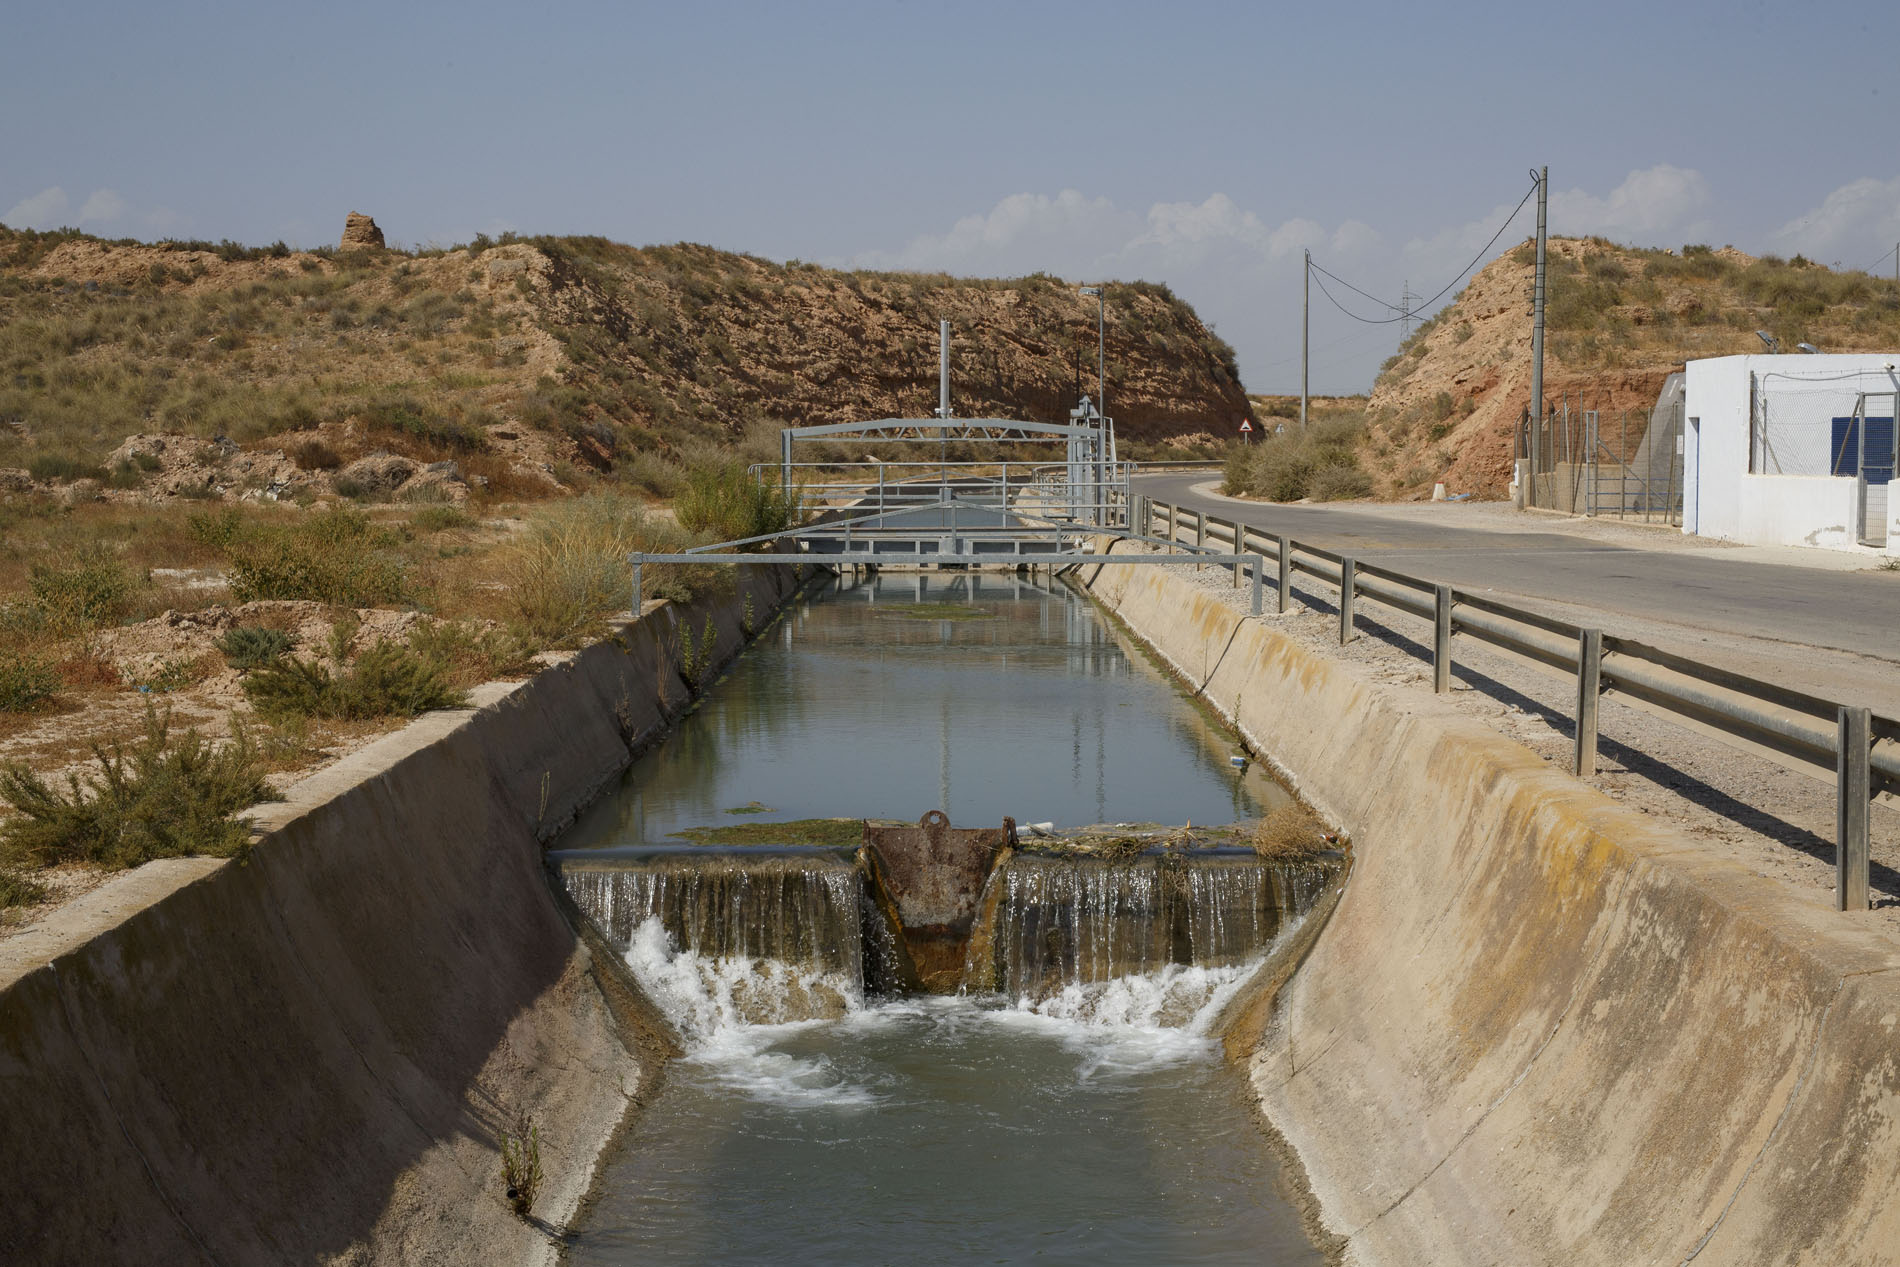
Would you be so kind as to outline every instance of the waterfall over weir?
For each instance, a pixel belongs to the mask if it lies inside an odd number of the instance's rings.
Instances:
[[[561,876],[576,904],[624,954],[665,1010],[684,1026],[782,1022],[838,1016],[860,1008],[868,997],[904,993],[901,940],[872,889],[877,871],[843,849],[803,847],[755,848],[636,847],[560,857]],[[1104,986],[1120,982],[1122,1008],[1131,983],[1144,982],[1151,1023],[1184,1025],[1221,987],[1232,984],[1310,906],[1333,870],[1326,865],[1270,863],[1243,849],[1152,853],[1117,859],[1007,852],[985,882],[958,992],[1034,1009],[1093,1010]]]
[[[1192,853],[1151,853],[1118,860],[1017,853],[989,879],[995,909],[972,944],[963,979],[966,990],[1000,993],[1011,1000],[1039,1000],[1076,987],[1156,973],[1169,967],[1228,968],[1247,963],[1269,945],[1285,925],[1311,906],[1328,872],[1316,866],[1267,863],[1249,851],[1229,850]]]

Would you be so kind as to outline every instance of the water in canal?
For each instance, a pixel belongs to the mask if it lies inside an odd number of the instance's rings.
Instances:
[[[604,918],[648,992],[679,1028],[688,1049],[613,1152],[567,1256],[573,1264],[1015,1261],[1315,1264],[1237,1074],[1222,1063],[1207,1026],[1259,955],[1127,960],[1106,970],[1004,975],[1010,992],[902,998],[867,995],[859,961],[837,952],[862,902],[856,874],[838,855],[787,852],[686,878],[664,857],[634,878],[596,879],[597,892],[621,903]],[[1226,822],[1258,814],[1283,793],[1256,771],[1230,768],[1231,741],[1070,592],[1008,577],[894,575],[799,604],[564,842],[564,851],[681,845],[677,832],[723,824],[866,816],[908,819],[940,807],[957,823]],[[1024,894],[1074,887],[1078,902],[1126,913],[1157,887],[1152,860],[1074,881],[1050,863],[1011,874],[1017,887],[995,905],[1006,922]],[[1247,884],[1280,893],[1243,865],[1198,872],[1194,884],[1219,886],[1227,909],[1250,911]],[[694,931],[709,918],[730,925],[720,941]],[[793,928],[779,944],[748,927]],[[1268,902],[1262,942],[1277,934]]]

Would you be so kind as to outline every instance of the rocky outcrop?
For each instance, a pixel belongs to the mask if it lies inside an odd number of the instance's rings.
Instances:
[[[938,402],[938,321],[952,324],[951,399],[955,415],[1064,423],[1080,396],[1097,394],[1097,305],[1069,283],[1042,274],[1002,282],[927,274],[840,272],[797,263],[787,265],[692,245],[637,249],[589,239],[539,242],[549,261],[546,291],[536,290],[546,325],[566,347],[573,382],[638,383],[641,390],[615,389],[611,418],[635,429],[626,447],[643,448],[640,432],[721,431],[747,415],[797,425],[932,415]],[[1105,358],[1109,412],[1123,438],[1159,439],[1198,431],[1229,436],[1252,411],[1230,349],[1166,286],[1139,282],[1106,285]]]
[[[382,249],[386,246],[384,234],[370,216],[353,211],[348,214],[339,249],[349,250],[358,249]]]

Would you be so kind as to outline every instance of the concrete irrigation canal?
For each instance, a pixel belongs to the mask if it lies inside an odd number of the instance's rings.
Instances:
[[[909,1261],[1320,1261],[1274,1184],[1278,1165],[1244,1108],[1244,1085],[1218,1058],[1217,1018],[1245,980],[1343,868],[1339,855],[1276,863],[1187,826],[1251,818],[1287,796],[1254,766],[1233,767],[1234,743],[1066,588],[974,573],[891,575],[805,603],[563,839],[553,859],[572,899],[608,939],[679,1034],[685,1055],[609,1157],[567,1254],[574,1263],[880,1261],[901,1244]],[[1082,841],[1021,834],[1010,814],[1026,822],[1107,824]],[[914,823],[880,821],[895,808],[946,805],[964,827],[936,808]],[[839,844],[787,843],[834,835]]]
[[[728,592],[645,614],[531,681],[486,688],[468,709],[432,714],[295,788],[246,864],[195,858],[140,867],[0,947],[0,1261],[37,1263],[998,1261],[1415,1264],[1900,1262],[1900,954],[1881,933],[1717,858],[1456,714],[1355,675],[1171,570],[1083,565],[1057,581],[1002,571],[830,572],[740,565]]]

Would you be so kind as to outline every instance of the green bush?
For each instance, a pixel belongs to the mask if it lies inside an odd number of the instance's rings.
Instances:
[[[168,715],[147,707],[144,736],[128,751],[117,743],[93,748],[102,769],[82,782],[78,775],[69,775],[64,791],[17,763],[0,772],[0,795],[19,813],[0,826],[0,856],[13,865],[48,866],[83,860],[111,868],[133,867],[151,859],[192,855],[235,856],[247,849],[250,827],[235,815],[252,804],[283,799],[264,781],[259,756],[249,734],[241,730],[223,747],[208,742],[194,729],[175,736]]]
[[[22,713],[31,711],[54,696],[60,685],[60,678],[53,668],[37,658],[15,649],[0,649],[0,713]]]
[[[334,720],[361,720],[393,716],[411,716],[433,709],[458,706],[465,701],[465,694],[450,685],[445,664],[424,657],[395,642],[382,642],[361,653],[350,665],[329,669],[312,662],[283,659],[250,675],[243,684],[246,696],[261,715],[274,720],[297,717],[311,717]]]
[[[216,645],[231,667],[241,670],[253,670],[263,668],[277,661],[295,645],[295,638],[285,631],[258,626],[239,626],[227,632],[217,640]]]
[[[685,486],[675,499],[674,508],[679,524],[689,532],[704,535],[720,541],[740,540],[782,531],[794,524],[800,496],[798,488],[782,488],[773,482],[756,479],[741,462],[730,462],[697,468],[686,475]]]
[[[41,563],[32,566],[29,585],[33,605],[53,630],[66,634],[96,627],[120,616],[133,589],[132,576],[117,556],[101,545],[82,548],[68,565]]]
[[[339,506],[305,515],[295,523],[260,525],[249,532],[238,532],[228,546],[232,596],[238,603],[260,600],[308,600],[349,607],[365,607],[397,602],[404,596],[406,579],[402,563],[389,553],[395,542],[390,533],[376,527],[364,512]]]

